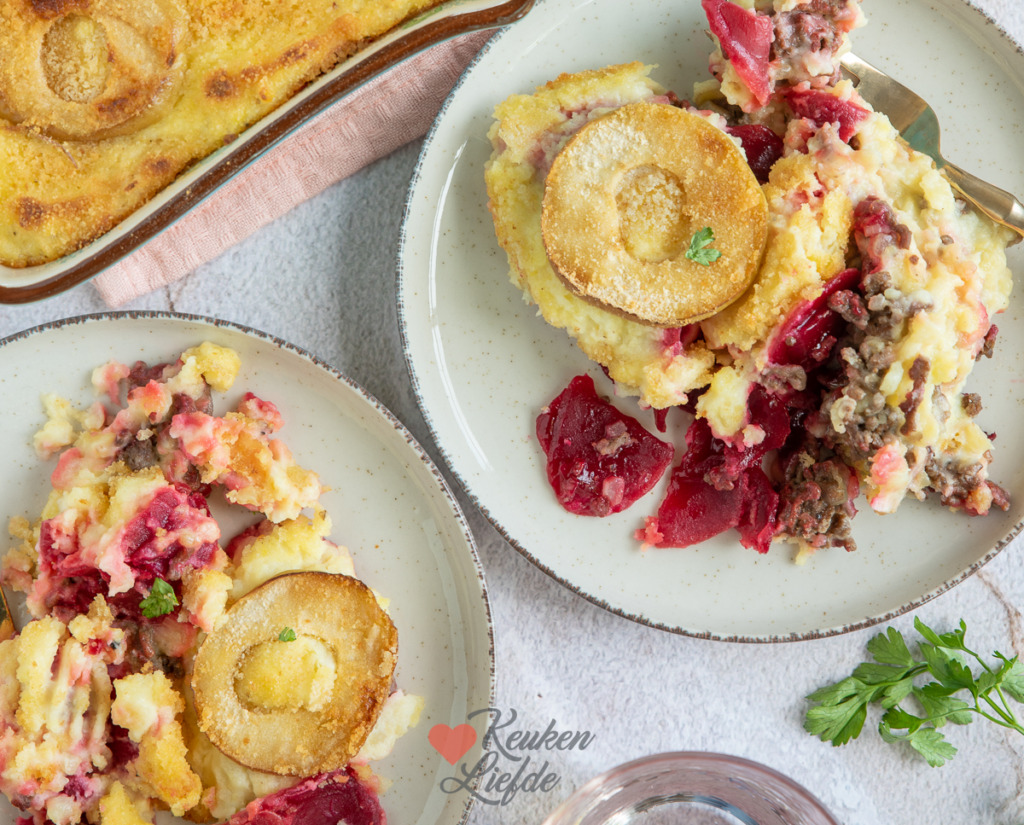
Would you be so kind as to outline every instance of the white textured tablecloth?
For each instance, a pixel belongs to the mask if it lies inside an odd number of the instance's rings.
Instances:
[[[865,643],[878,630],[866,630],[826,640],[762,646],[715,643],[664,633],[609,614],[559,586],[509,547],[463,498],[485,568],[495,628],[498,708],[515,709],[524,728],[542,730],[552,719],[560,730],[591,731],[595,738],[587,749],[551,754],[551,766],[561,779],[551,791],[517,794],[507,806],[475,806],[470,823],[536,823],[591,775],[630,759],[666,750],[711,750],[739,755],[765,763],[806,785],[847,825],[931,823],[985,823],[1015,825],[1024,821],[1024,738],[983,722],[950,731],[961,752],[949,766],[934,770],[901,749],[881,744],[870,720],[863,738],[844,748],[832,748],[802,731],[803,695],[842,676],[865,657]],[[396,256],[403,201],[420,146],[411,144],[315,197],[177,283],[133,301],[124,308],[171,310],[221,317],[277,335],[320,356],[364,386],[394,412],[431,451],[432,442],[418,410],[401,351],[395,308]],[[1005,550],[979,574],[915,612],[937,629],[949,629],[965,617],[976,650],[1024,653],[1024,568],[1018,543]],[[50,320],[107,309],[89,284],[35,305],[0,308],[0,335],[4,336]],[[975,0],[977,4],[1019,42],[1024,42],[1024,4],[1019,0]],[[912,628],[913,614],[893,622],[901,630]]]

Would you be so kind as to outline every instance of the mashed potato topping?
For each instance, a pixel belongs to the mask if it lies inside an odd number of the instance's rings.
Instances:
[[[997,331],[992,320],[1007,307],[1012,282],[1004,251],[1013,234],[963,205],[930,158],[909,148],[882,113],[873,111],[837,69],[850,31],[864,23],[858,0],[701,0],[714,41],[710,80],[696,83],[691,100],[682,100],[649,78],[651,67],[635,63],[562,76],[529,94],[515,95],[497,105],[485,177],[498,240],[508,255],[512,281],[550,324],[566,329],[587,356],[602,365],[620,393],[638,396],[641,405],[661,410],[679,406],[696,416],[699,430],[687,435],[688,470],[676,470],[667,502],[639,535],[646,544],[689,544],[705,533],[682,527],[702,510],[700,495],[737,514],[721,528],[740,526],[762,552],[772,538],[790,538],[807,553],[823,546],[854,547],[849,525],[858,491],[877,513],[893,513],[904,498],[935,494],[948,506],[978,515],[1008,504],[1005,492],[988,478],[992,442],[974,420],[982,404],[964,385],[977,358],[991,354]],[[583,123],[638,101],[684,108],[725,132],[743,149],[768,203],[768,234],[758,275],[742,296],[712,316],[678,329],[639,323],[587,302],[554,273],[540,228],[540,208],[553,158]],[[746,521],[754,497],[761,503],[755,523]],[[627,245],[627,226],[612,243]]]
[[[0,642],[0,790],[36,824],[73,825],[84,820],[134,824],[150,822],[160,809],[198,821],[225,820],[258,798],[283,791],[304,778],[250,770],[212,745],[196,717],[190,678],[198,645],[224,623],[232,606],[253,589],[285,573],[314,572],[353,579],[355,572],[350,552],[330,540],[331,520],[318,502],[322,487],[315,473],[300,467],[275,435],[285,423],[273,403],[246,393],[232,412],[215,414],[213,392],[229,391],[241,366],[235,352],[206,342],[164,365],[107,363],[93,371],[93,387],[105,399],[80,410],[54,394],[43,398],[48,418],[34,440],[40,457],[56,457],[50,495],[37,522],[12,517],[10,532],[19,543],[3,558],[2,580],[24,594],[32,620],[12,639]],[[258,655],[240,665],[238,680],[254,688],[243,699],[253,706],[322,706],[332,693],[339,652],[304,634],[293,643],[284,635],[256,646]],[[382,758],[419,717],[423,699],[394,690],[355,763]],[[220,486],[230,506],[246,508],[258,520],[236,537],[224,536],[207,499]],[[360,782],[360,798],[374,796],[379,781],[363,768],[330,783]],[[303,792],[291,804],[316,805],[315,794]],[[285,668],[290,679],[252,677],[252,673],[279,674]]]

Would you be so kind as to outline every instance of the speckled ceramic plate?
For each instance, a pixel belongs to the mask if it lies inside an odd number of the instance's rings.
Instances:
[[[438,783],[453,771],[427,740],[433,724],[463,724],[471,711],[490,706],[493,698],[493,652],[490,620],[483,579],[472,536],[441,475],[405,427],[367,393],[326,364],[285,342],[248,329],[196,317],[138,313],[99,316],[50,324],[0,342],[0,387],[6,400],[0,448],[6,464],[0,487],[4,523],[13,514],[36,518],[46,498],[52,465],[37,459],[30,439],[43,420],[40,393],[58,391],[80,406],[92,401],[90,370],[111,359],[160,361],[175,357],[181,350],[207,339],[234,348],[242,357],[242,370],[233,389],[218,401],[217,412],[224,412],[248,389],[280,406],[286,424],[279,434],[301,464],[315,470],[330,490],[322,499],[333,523],[332,539],[352,550],[359,576],[390,600],[389,611],[399,631],[400,649],[396,679],[403,689],[425,697],[425,709],[417,727],[400,740],[390,758],[376,764],[378,773],[394,782],[381,799],[391,825],[454,825],[464,820],[471,800],[467,793],[446,794]],[[15,810],[3,799],[0,824],[14,825]]]
[[[641,551],[631,535],[656,508],[665,484],[625,513],[599,521],[562,512],[545,480],[543,457],[533,435],[536,415],[578,373],[589,372],[607,393],[610,385],[562,332],[548,328],[508,282],[506,257],[496,244],[481,172],[491,150],[486,137],[494,105],[510,94],[527,92],[563,72],[634,60],[658,64],[653,77],[686,96],[695,80],[707,78],[707,27],[697,0],[652,0],[641,4],[594,0],[573,3],[545,0],[526,18],[500,34],[464,76],[429,134],[410,190],[401,249],[399,302],[406,355],[425,417],[453,473],[511,544],[551,575],[586,598],[630,618],[673,631],[726,640],[777,641],[840,633],[887,619],[946,591],[989,560],[1020,529],[1024,503],[1024,430],[1017,424],[1024,393],[1022,298],[1019,289],[1008,312],[997,321],[1002,334],[995,360],[980,363],[968,385],[985,399],[980,424],[998,433],[993,476],[1015,498],[1011,511],[974,519],[944,511],[935,503],[906,502],[896,516],[880,517],[862,510],[855,520],[856,553],[825,552],[798,568],[782,545],[761,558],[726,534],[695,549]],[[946,157],[1010,190],[1023,195],[1024,55],[996,26],[962,0],[864,0],[868,26],[854,33],[855,51],[923,94],[939,112]],[[1011,266],[1024,274],[1023,244],[1011,250]]]
[[[283,105],[239,135],[237,139],[198,162],[147,203],[90,244],[51,263],[24,268],[0,267],[0,303],[17,304],[54,296],[90,278],[127,255],[181,218],[244,168],[305,123],[370,80],[416,54],[447,39],[473,31],[501,26],[519,18],[531,8],[534,0],[450,0],[391,31],[311,83]]]

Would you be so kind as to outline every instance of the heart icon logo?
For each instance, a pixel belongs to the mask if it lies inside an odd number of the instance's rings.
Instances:
[[[453,765],[461,759],[475,743],[477,739],[477,733],[471,725],[463,723],[452,728],[445,724],[439,723],[432,727],[428,735],[428,741],[446,761]]]

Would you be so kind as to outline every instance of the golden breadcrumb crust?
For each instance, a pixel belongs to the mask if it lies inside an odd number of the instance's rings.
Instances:
[[[765,198],[743,152],[727,134],[698,115],[673,106],[640,102],[622,107],[585,125],[556,156],[546,179],[542,211],[542,237],[553,268],[579,296],[638,321],[664,327],[681,327],[710,315],[739,297],[756,275],[765,241],[767,210]],[[717,260],[700,262],[687,252],[692,236],[703,230],[713,230]]]
[[[138,209],[196,161],[231,143],[245,128],[278,107],[311,80],[417,13],[439,4],[440,0],[292,0],[240,3],[235,0],[53,0],[43,4],[29,0],[0,0],[0,123],[0,264],[18,268],[52,261],[88,243]],[[26,49],[43,68],[31,75],[37,95],[24,92]],[[109,51],[109,67],[94,58]]]

